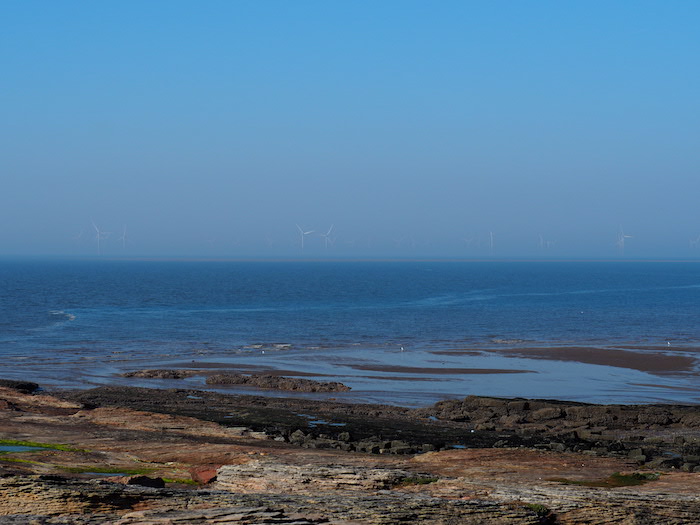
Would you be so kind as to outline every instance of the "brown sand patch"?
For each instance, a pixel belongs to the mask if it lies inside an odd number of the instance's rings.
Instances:
[[[383,376],[367,375],[365,376],[359,376],[361,377],[369,379],[387,380],[394,381],[445,381],[436,378],[426,377],[397,376]]]
[[[440,351],[435,351],[429,352],[435,355],[458,356],[463,356],[467,355],[476,356],[481,356],[485,352],[473,350],[442,350]]]
[[[700,388],[684,387],[680,386],[666,385],[659,384],[639,383],[630,383],[630,385],[635,386],[649,387],[654,388],[676,390],[676,391],[699,392]]]
[[[687,356],[671,355],[663,353],[654,353],[636,352],[625,350],[584,347],[556,347],[554,348],[532,348],[497,350],[490,350],[507,357],[564,361],[568,361],[630,369],[646,372],[657,373],[671,373],[690,372],[694,371],[695,359]]]
[[[464,374],[502,374],[525,373],[534,373],[534,371],[526,370],[504,369],[461,368],[456,368],[414,367],[390,365],[365,365],[360,364],[356,365],[348,365],[351,369],[380,372],[410,373],[419,374],[453,375]]]

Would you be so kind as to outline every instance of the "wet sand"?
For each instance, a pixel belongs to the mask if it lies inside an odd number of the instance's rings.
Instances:
[[[552,348],[534,348],[496,349],[486,351],[509,357],[556,361],[567,361],[629,369],[659,374],[670,373],[689,373],[695,371],[696,358],[685,355],[675,355],[659,352],[637,352],[625,349],[586,347],[554,347]],[[448,351],[433,351],[434,355],[473,355],[472,350],[450,350]]]

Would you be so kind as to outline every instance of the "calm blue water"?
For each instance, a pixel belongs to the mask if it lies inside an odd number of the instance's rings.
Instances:
[[[124,370],[187,363],[276,368],[343,380],[369,399],[416,403],[419,396],[426,400],[471,394],[519,395],[602,400],[683,400],[700,402],[693,375],[655,375],[627,369],[503,357],[488,350],[513,347],[585,346],[598,348],[629,347],[642,352],[664,351],[694,356],[700,335],[700,263],[490,262],[233,262],[1,261],[0,274],[0,377],[24,378],[51,385],[68,386],[120,381],[114,374]],[[375,369],[396,364],[407,367],[517,369],[530,370],[522,374],[403,374]],[[435,355],[434,350],[475,349],[474,355],[460,357],[459,362]],[[373,374],[355,370],[358,362],[375,368]]]

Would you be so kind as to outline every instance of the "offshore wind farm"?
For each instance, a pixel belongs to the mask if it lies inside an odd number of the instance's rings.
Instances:
[[[365,259],[393,257],[399,258],[474,259],[486,258],[509,259],[652,259],[667,260],[700,258],[697,236],[686,241],[679,237],[674,244],[667,244],[663,252],[657,249],[658,243],[665,240],[661,234],[658,238],[630,235],[620,224],[615,234],[613,226],[594,243],[582,238],[577,239],[574,232],[558,229],[561,240],[546,237],[540,232],[528,232],[519,236],[502,231],[503,242],[496,244],[496,235],[502,235],[490,230],[464,236],[457,233],[452,237],[443,235],[417,237],[409,232],[389,236],[378,234],[369,237],[366,243],[357,243],[356,233],[333,223],[327,228],[307,229],[295,223],[296,234],[291,227],[286,232],[279,228],[275,236],[268,234],[263,236],[245,229],[232,228],[226,236],[207,239],[207,249],[195,254],[212,257],[250,259],[263,258],[332,258]],[[111,237],[110,232],[103,231],[92,221],[94,237],[85,239],[82,235],[66,237],[65,245],[69,247],[62,256],[81,257],[93,255],[113,257],[153,257],[148,245],[157,240],[142,239],[132,240],[125,224],[118,237]],[[187,244],[192,239],[182,239],[182,246],[173,245],[170,252],[161,254],[162,257],[189,258]]]

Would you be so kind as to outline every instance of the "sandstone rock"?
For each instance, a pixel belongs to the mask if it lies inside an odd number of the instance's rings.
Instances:
[[[541,408],[532,412],[528,417],[533,421],[539,421],[555,419],[562,417],[563,413],[562,409],[558,407],[548,407],[546,408]]]
[[[163,523],[193,524],[228,523],[255,524],[314,525],[317,521],[310,521],[304,518],[286,515],[282,510],[266,507],[237,507],[233,506],[213,509],[178,510],[150,510],[127,513],[119,520],[114,525],[137,525]]]
[[[310,465],[286,465],[269,461],[256,460],[240,465],[224,465],[217,470],[217,487],[227,490],[235,491],[278,490],[288,492],[348,489],[375,490],[391,488],[405,479],[423,477],[427,478],[431,476],[412,473],[398,469],[330,465],[326,466]]]
[[[221,465],[203,465],[194,467],[189,470],[192,480],[198,483],[203,484],[207,484],[216,481],[217,471]]]

